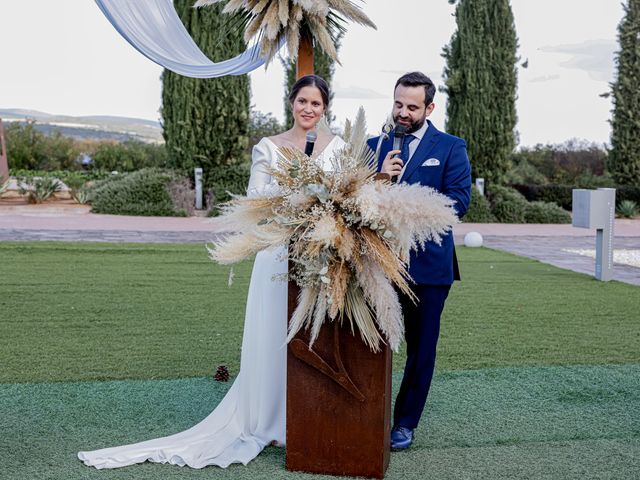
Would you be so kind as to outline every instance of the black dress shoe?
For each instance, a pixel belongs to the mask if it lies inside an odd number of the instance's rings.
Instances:
[[[392,429],[390,438],[391,438],[390,446],[392,450],[397,451],[406,449],[410,447],[413,442],[414,438],[414,430],[401,426],[397,426]]]

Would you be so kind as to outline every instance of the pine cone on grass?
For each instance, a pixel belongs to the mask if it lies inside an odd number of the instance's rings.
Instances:
[[[229,371],[227,367],[223,365],[219,365],[221,366],[218,366],[215,374],[214,377],[215,380],[221,382],[226,382],[228,381],[230,376]]]

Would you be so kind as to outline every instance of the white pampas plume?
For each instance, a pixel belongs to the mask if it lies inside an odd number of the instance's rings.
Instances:
[[[326,318],[327,314],[327,298],[325,289],[323,287],[318,294],[315,306],[315,310],[313,318],[313,322],[310,335],[309,346],[309,350],[315,342],[319,334],[321,328]]]
[[[308,239],[312,241],[321,243],[325,247],[334,247],[340,233],[337,228],[336,218],[328,215],[318,220],[315,224],[312,231],[308,235]]]
[[[401,252],[401,256],[406,262],[410,250],[423,246],[428,241],[433,241],[440,245],[442,236],[446,234],[451,230],[451,226],[459,222],[453,207],[454,201],[431,188],[417,184],[393,184],[381,182],[365,184],[357,193],[356,200],[364,221],[384,225],[392,234],[395,242]],[[396,208],[399,204],[403,208]]]
[[[289,327],[289,332],[287,338],[287,343],[290,342],[301,329],[307,326],[313,314],[314,308],[318,294],[318,288],[306,287],[300,290],[298,297],[298,304],[290,320]]]
[[[404,335],[404,325],[401,306],[396,292],[391,283],[382,270],[379,265],[364,256],[359,264],[363,268],[358,271],[357,280],[363,291],[366,300],[374,308],[376,322],[382,333],[388,342],[393,351],[397,352]]]
[[[355,324],[360,332],[362,339],[373,352],[380,352],[380,342],[383,341],[376,327],[373,317],[373,313],[369,305],[365,300],[363,292],[361,288],[352,283],[347,291],[344,315],[348,318],[351,324],[352,333],[354,331],[353,324]]]

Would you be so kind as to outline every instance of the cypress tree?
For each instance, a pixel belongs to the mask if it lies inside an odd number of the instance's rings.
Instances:
[[[247,161],[246,153],[248,141],[250,98],[249,79],[246,75],[207,79],[187,78],[165,69],[162,75],[162,105],[163,133],[171,165],[191,175],[194,167],[203,167],[205,188],[215,188],[214,195],[219,199],[224,197],[224,184],[219,183],[232,170],[239,170],[238,164]],[[194,0],[174,0],[174,5],[187,29],[204,54],[214,61],[221,61],[232,57],[245,50],[242,28],[232,28],[233,21],[228,15],[220,13],[224,5],[215,5],[205,8],[193,8]]]
[[[516,140],[515,128],[517,120],[515,103],[517,96],[517,50],[518,44],[513,15],[509,0],[459,0],[455,13],[457,29],[442,54],[446,61],[444,90],[448,95],[446,129],[450,133],[466,140],[474,177],[483,177],[489,183],[500,183],[509,167],[509,158],[515,146]]]
[[[335,71],[335,63],[318,45],[314,45],[314,73],[326,80],[330,88],[330,103],[332,103],[334,95],[331,88],[333,75]],[[285,91],[283,99],[285,115],[285,127],[290,128],[293,124],[293,118],[288,97],[292,87],[296,80],[296,62],[286,59],[282,61],[285,71]],[[325,114],[329,125],[334,119],[329,107]],[[343,33],[339,32],[337,37],[336,50],[338,50]]]
[[[607,164],[608,169],[618,184],[623,185],[640,185],[640,34],[640,0],[629,0],[625,7],[625,15],[618,28],[618,34],[620,49],[616,55],[617,77],[612,86],[614,108],[612,122],[611,148]]]

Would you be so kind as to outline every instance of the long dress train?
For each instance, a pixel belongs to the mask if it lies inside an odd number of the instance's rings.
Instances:
[[[147,461],[202,468],[208,465],[217,465],[225,468],[232,463],[246,464],[258,455],[265,446],[273,441],[284,444],[286,425],[286,355],[287,287],[285,282],[273,280],[273,275],[287,273],[286,248],[260,251],[255,258],[247,299],[242,347],[240,371],[229,391],[213,412],[198,424],[185,431],[169,436],[128,445],[78,453],[78,458],[88,465],[99,469],[122,467]],[[276,145],[265,137],[254,147],[248,193],[259,192],[273,184],[266,168],[277,160]],[[325,168],[330,168],[330,156],[345,143],[335,136],[319,157]]]

